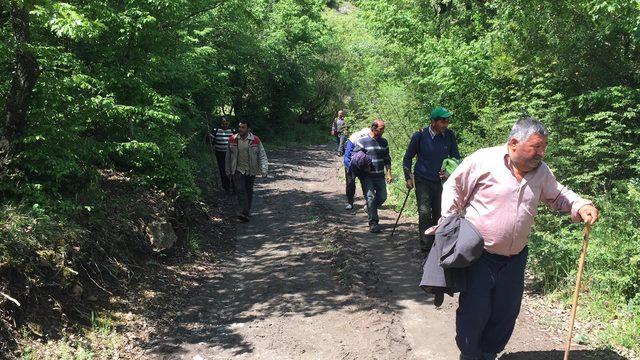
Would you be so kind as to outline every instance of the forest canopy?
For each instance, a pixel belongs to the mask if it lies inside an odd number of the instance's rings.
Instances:
[[[638,349],[640,338],[640,142],[640,1],[612,0],[489,0],[364,0],[349,2],[310,0],[123,0],[95,1],[5,0],[0,5],[0,107],[3,111],[0,144],[0,276],[8,268],[26,269],[25,258],[37,262],[42,253],[64,255],[74,248],[49,236],[93,214],[107,202],[100,182],[106,172],[115,171],[130,177],[141,188],[169,192],[173,200],[198,201],[202,195],[199,183],[212,161],[202,138],[222,114],[250,120],[255,131],[269,144],[327,142],[329,125],[337,109],[344,108],[351,130],[368,125],[375,117],[385,119],[396,178],[402,177],[401,159],[411,134],[427,124],[430,109],[442,105],[453,113],[450,129],[456,132],[463,157],[480,148],[504,143],[511,125],[523,114],[540,118],[550,131],[546,161],[561,182],[591,200],[601,209],[602,219],[593,230],[586,277],[588,287],[585,313],[604,324],[599,340]],[[545,209],[539,216],[532,236],[530,266],[537,288],[564,300],[570,296],[581,239],[580,226]],[[398,181],[390,191],[397,197],[404,195],[404,185]]]

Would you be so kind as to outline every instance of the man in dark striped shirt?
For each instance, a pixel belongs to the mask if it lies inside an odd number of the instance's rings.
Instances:
[[[385,129],[385,123],[380,119],[376,119],[371,126],[371,130],[369,134],[357,140],[353,152],[362,151],[366,153],[371,159],[373,166],[372,171],[363,177],[369,224],[369,231],[373,233],[380,232],[378,212],[378,208],[386,201],[387,195],[386,184],[391,183],[393,179],[391,173],[391,159],[387,140],[382,137]]]
[[[221,118],[220,125],[211,129],[210,135],[213,143],[220,177],[223,189],[228,193],[231,191],[231,186],[230,181],[225,172],[225,158],[228,147],[230,136],[236,133],[236,131],[229,127],[229,119],[226,115]]]

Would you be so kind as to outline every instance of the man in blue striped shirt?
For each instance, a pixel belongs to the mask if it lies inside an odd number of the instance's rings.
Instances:
[[[387,140],[382,137],[385,129],[385,124],[381,119],[377,119],[372,123],[370,133],[366,136],[360,138],[356,142],[353,152],[362,151],[366,153],[371,159],[373,166],[372,171],[363,177],[369,224],[369,231],[373,233],[380,232],[378,212],[378,208],[386,201],[387,195],[386,184],[391,183],[393,179],[391,173],[391,159]]]

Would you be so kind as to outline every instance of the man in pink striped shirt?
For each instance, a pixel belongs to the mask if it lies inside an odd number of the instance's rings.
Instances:
[[[475,226],[483,237],[485,250],[481,258],[469,266],[467,290],[460,294],[456,323],[456,341],[461,353],[460,359],[486,360],[493,359],[503,350],[511,335],[519,312],[524,286],[524,274],[527,256],[527,245],[539,202],[543,202],[554,209],[571,214],[574,221],[595,222],[598,218],[598,211],[591,202],[582,198],[558,182],[549,168],[542,160],[547,146],[548,131],[538,119],[524,118],[517,121],[510,133],[507,144],[479,150],[465,159],[443,186],[442,217],[457,213],[461,214]]]

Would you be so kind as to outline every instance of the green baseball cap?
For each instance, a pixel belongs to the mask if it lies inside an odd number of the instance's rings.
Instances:
[[[442,107],[437,107],[431,112],[430,117],[430,119],[433,120],[442,118],[443,119],[450,118],[451,114],[448,110]]]

